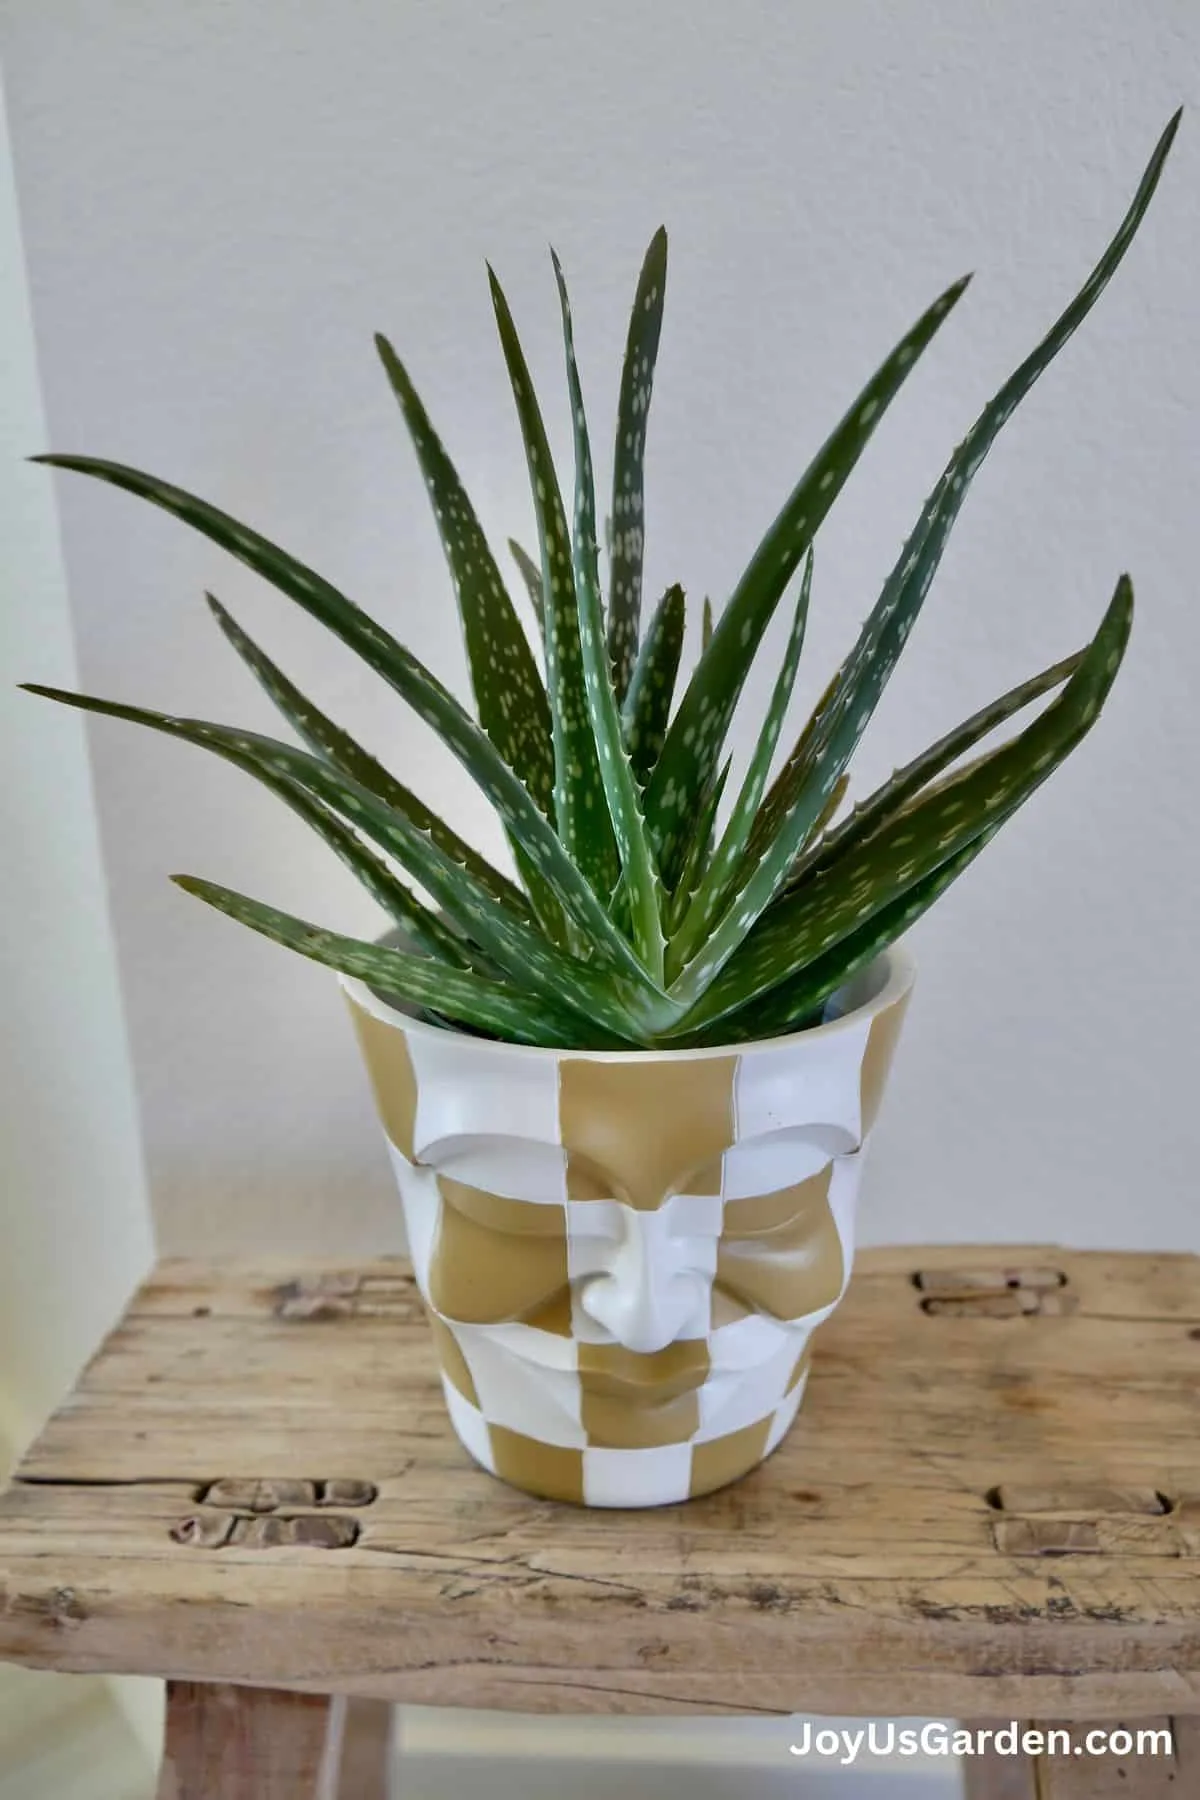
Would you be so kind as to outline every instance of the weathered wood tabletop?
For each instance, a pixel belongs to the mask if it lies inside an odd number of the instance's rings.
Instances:
[[[797,1425],[773,1459],[739,1484],[700,1501],[651,1512],[589,1512],[531,1499],[475,1469],[450,1435],[415,1286],[400,1260],[342,1272],[164,1262],[153,1275],[29,1453],[0,1506],[0,1658],[63,1670],[107,1670],[395,1700],[541,1711],[921,1714],[1079,1718],[1200,1713],[1200,1258],[942,1247],[866,1251],[841,1311],[817,1335],[811,1384]]]

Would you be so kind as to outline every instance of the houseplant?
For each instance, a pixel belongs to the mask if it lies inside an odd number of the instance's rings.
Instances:
[[[257,777],[318,832],[379,902],[394,932],[378,944],[349,939],[199,878],[175,877],[186,890],[271,938],[341,972],[397,1168],[418,1279],[431,1317],[453,1423],[477,1461],[536,1493],[604,1505],[654,1504],[704,1492],[746,1471],[777,1443],[801,1403],[811,1331],[838,1301],[850,1270],[857,1175],[913,976],[899,940],[1092,726],[1119,668],[1130,628],[1133,591],[1123,575],[1092,642],[977,712],[837,821],[849,761],[916,618],[970,481],[1010,413],[1089,311],[1129,246],[1161,173],[1179,116],[1158,144],[1124,222],[1077,297],[985,408],[949,461],[860,634],[773,781],[769,780],[803,640],[812,584],[814,536],[883,413],[967,286],[960,280],[931,305],[873,375],[792,492],[715,622],[674,710],[684,625],[684,594],[668,587],[642,633],[643,445],[666,286],[666,234],[652,239],[635,297],[618,406],[607,589],[602,596],[592,461],[565,282],[556,257],[575,454],[573,521],[569,527],[541,414],[507,302],[493,274],[491,291],[525,446],[538,532],[537,561],[513,546],[536,616],[544,676],[455,470],[390,344],[377,342],[433,501],[459,606],[478,716],[474,718],[408,650],[321,577],[208,503],[129,467],[72,455],[39,459],[100,478],[160,505],[255,569],[348,644],[449,744],[497,809],[511,843],[518,881],[494,868],[295,688],[211,595],[216,620],[308,749],[219,725],[35,686],[30,691],[196,742]],[[735,705],[764,630],[797,575],[792,626],[765,719],[737,792],[726,799],[725,745]],[[996,749],[978,746],[1018,711],[1052,693],[1037,717]]]

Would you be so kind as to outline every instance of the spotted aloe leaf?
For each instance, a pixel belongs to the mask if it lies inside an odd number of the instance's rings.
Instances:
[[[473,952],[461,935],[452,930],[417,898],[338,816],[296,784],[280,780],[271,787],[322,838],[417,948],[456,967],[473,968],[495,974],[494,969],[479,952]]]
[[[695,974],[685,980],[679,997],[694,994],[693,980],[711,981],[779,891],[863,733],[918,614],[971,481],[1006,420],[1094,305],[1125,253],[1153,193],[1174,129],[1169,128],[1155,153],[1125,219],[1082,289],[1045,337],[988,404],[951,459],[900,556],[814,728],[804,762],[797,768],[786,808],[773,820],[764,851],[751,845],[724,914],[695,960]]]
[[[416,830],[427,834],[452,860],[462,865],[490,894],[524,919],[530,916],[525,895],[446,824],[347,733],[327,717],[287,677],[212,594],[205,597],[223,633],[292,728],[312,750],[377,795],[390,808],[403,814]]]
[[[657,759],[666,735],[685,634],[685,600],[683,588],[676,584],[667,589],[653,613],[649,627],[641,641],[622,709],[622,722],[624,738],[639,786],[644,787]]]
[[[664,880],[672,886],[682,857],[688,823],[718,761],[740,692],[766,627],[818,529],[900,387],[965,290],[970,277],[964,277],[938,298],[892,351],[817,454],[761,542],[718,620],[681,701],[647,790],[646,812]]]
[[[555,769],[554,806],[558,837],[573,866],[583,875],[595,896],[607,899],[620,875],[617,848],[606,801],[597,746],[591,725],[582,654],[578,597],[573,576],[572,549],[565,512],[539,404],[507,300],[493,271],[489,269],[493,305],[522,432],[538,530],[546,613],[545,646]]]
[[[620,859],[635,950],[653,982],[662,985],[665,945],[662,924],[662,893],[641,810],[640,794],[623,740],[621,720],[608,661],[599,577],[593,470],[585,408],[574,346],[570,304],[561,264],[552,251],[560,299],[569,396],[574,423],[576,475],[573,533],[573,570],[586,699],[607,804]]]
[[[379,857],[375,856],[336,812],[294,779],[239,754],[232,742],[226,749],[226,759],[253,774],[327,843],[373,898],[419,949],[456,967],[475,966],[493,973],[483,956],[473,958],[465,940],[447,927],[443,920],[420,903]],[[187,728],[200,722],[162,718],[106,703],[100,704],[53,689],[32,687],[28,690],[90,710],[157,726],[187,741],[200,742],[202,738]]]
[[[741,859],[759,807],[794,686],[809,611],[813,560],[810,548],[788,640],[762,727],[729,819],[712,860],[701,881],[670,949],[674,966],[678,971],[703,943],[718,913]]]
[[[539,637],[544,647],[545,637],[545,609],[541,573],[537,564],[517,541],[509,538],[508,547],[529,597],[535,617]]]
[[[1129,577],[1122,576],[1095,638],[1062,691],[1021,733],[927,795],[919,794],[875,832],[851,840],[818,881],[804,884],[778,903],[714,976],[701,964],[721,935],[720,928],[670,992],[673,999],[688,1006],[683,1025],[697,1030],[749,1004],[823,955],[990,828],[1004,822],[1044,780],[1091,728],[1122,660],[1132,620],[1133,596]]]
[[[790,979],[705,1030],[689,1033],[685,1040],[690,1048],[746,1042],[786,1034],[818,1022],[824,1004],[914,924],[977,857],[997,831],[998,825],[984,830],[961,851],[953,856],[821,956],[814,959]]]
[[[472,504],[404,366],[385,336],[377,334],[375,344],[410,434],[427,487],[457,598],[479,723],[545,814],[552,814],[554,776],[549,709],[545,687]]]
[[[479,723],[545,815],[553,816],[554,764],[549,707],[543,681],[471,501],[400,359],[384,335],[376,334],[375,344],[411,436],[432,505],[457,600]],[[512,849],[539,918],[552,938],[563,937],[563,915],[557,901],[525,854],[519,837],[509,831]]]
[[[644,532],[644,459],[646,426],[661,332],[667,269],[667,234],[662,227],[655,234],[645,256],[636,291],[628,333],[620,387],[613,466],[608,619],[608,649],[617,701],[624,702],[638,652],[643,576]]]
[[[1016,713],[1068,679],[1080,664],[1086,652],[1080,651],[1055,663],[982,708],[893,775],[794,865],[788,880],[789,889],[819,874],[851,839],[863,839],[898,811],[915,794],[925,789],[979,742]],[[841,776],[836,792],[839,799],[849,777]],[[822,830],[824,820],[817,820],[814,837]]]
[[[848,790],[850,778],[848,774],[843,774],[836,783],[814,825],[813,831],[814,837],[819,837],[825,832]]]
[[[571,1049],[579,1044],[579,1016],[513,987],[512,983],[492,980],[472,972],[449,968],[404,951],[343,936],[220,885],[186,874],[171,877],[181,889],[270,939],[313,960],[367,982],[380,994],[428,1009],[480,1031],[518,1043]],[[629,1048],[629,1040],[601,1031],[594,1036],[596,1048]]]
[[[1005,422],[1092,309],[1127,251],[1154,192],[1178,124],[1178,114],[1161,137],[1124,220],[1082,288],[1032,353],[1022,362],[983,411],[956,450],[924,508],[811,731],[807,745],[768,801],[761,840],[778,842],[782,835],[801,844],[814,811],[854,752],[915,622],[970,484]]]
[[[828,682],[816,706],[806,721],[792,749],[771,786],[754,822],[747,848],[752,856],[760,855],[772,839],[780,821],[794,800],[798,791],[797,772],[804,765],[817,732],[840,682],[845,664],[844,661]],[[833,809],[826,803],[821,816],[828,816]],[[837,791],[837,783],[831,793]]]
[[[669,938],[676,936],[713,855],[718,812],[731,767],[731,761],[727,759],[707,793],[699,811],[678,884],[668,903],[667,924]]]
[[[594,955],[638,984],[645,976],[631,947],[616,931],[600,899],[570,855],[567,846],[483,730],[436,677],[396,639],[331,584],[259,534],[193,494],[127,466],[91,457],[48,455],[32,460],[89,475],[150,501],[214,541],[281,590],[343,640],[433,728],[470,773],[593,949]]]
[[[319,758],[261,734],[236,730],[205,720],[183,718],[34,685],[30,690],[85,710],[137,723],[205,748],[276,788],[281,777],[353,822],[354,827],[399,861],[443,910],[510,978],[624,1034],[632,1021],[612,982],[551,945],[536,928],[517,919],[402,814],[392,811],[372,792]]]

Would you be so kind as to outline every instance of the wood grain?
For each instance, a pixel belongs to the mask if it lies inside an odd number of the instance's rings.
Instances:
[[[971,1246],[864,1252],[842,1309],[817,1335],[810,1388],[798,1424],[773,1459],[741,1483],[698,1502],[641,1513],[588,1512],[530,1499],[474,1468],[449,1433],[416,1289],[402,1261],[343,1270],[166,1262],[155,1272],[26,1458],[0,1509],[0,1656],[44,1667],[145,1673],[405,1701],[551,1711],[921,1713],[951,1717],[1124,1716],[1200,1712],[1200,1258]],[[1058,1313],[931,1313],[922,1300],[1000,1291],[1013,1277],[1073,1303]]]

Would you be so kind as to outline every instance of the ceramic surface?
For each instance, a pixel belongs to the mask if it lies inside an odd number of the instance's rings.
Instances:
[[[812,1332],[833,1310],[850,1279],[859,1173],[914,977],[910,957],[895,946],[841,996],[842,1015],[801,1034],[728,1051],[611,1054],[528,1049],[431,1028],[392,1008],[357,980],[343,980],[395,1166],[416,1276],[431,1319],[451,1421],[466,1450],[486,1469],[535,1494],[597,1506],[649,1506],[695,1497],[740,1476],[770,1453],[792,1423],[804,1394]]]

